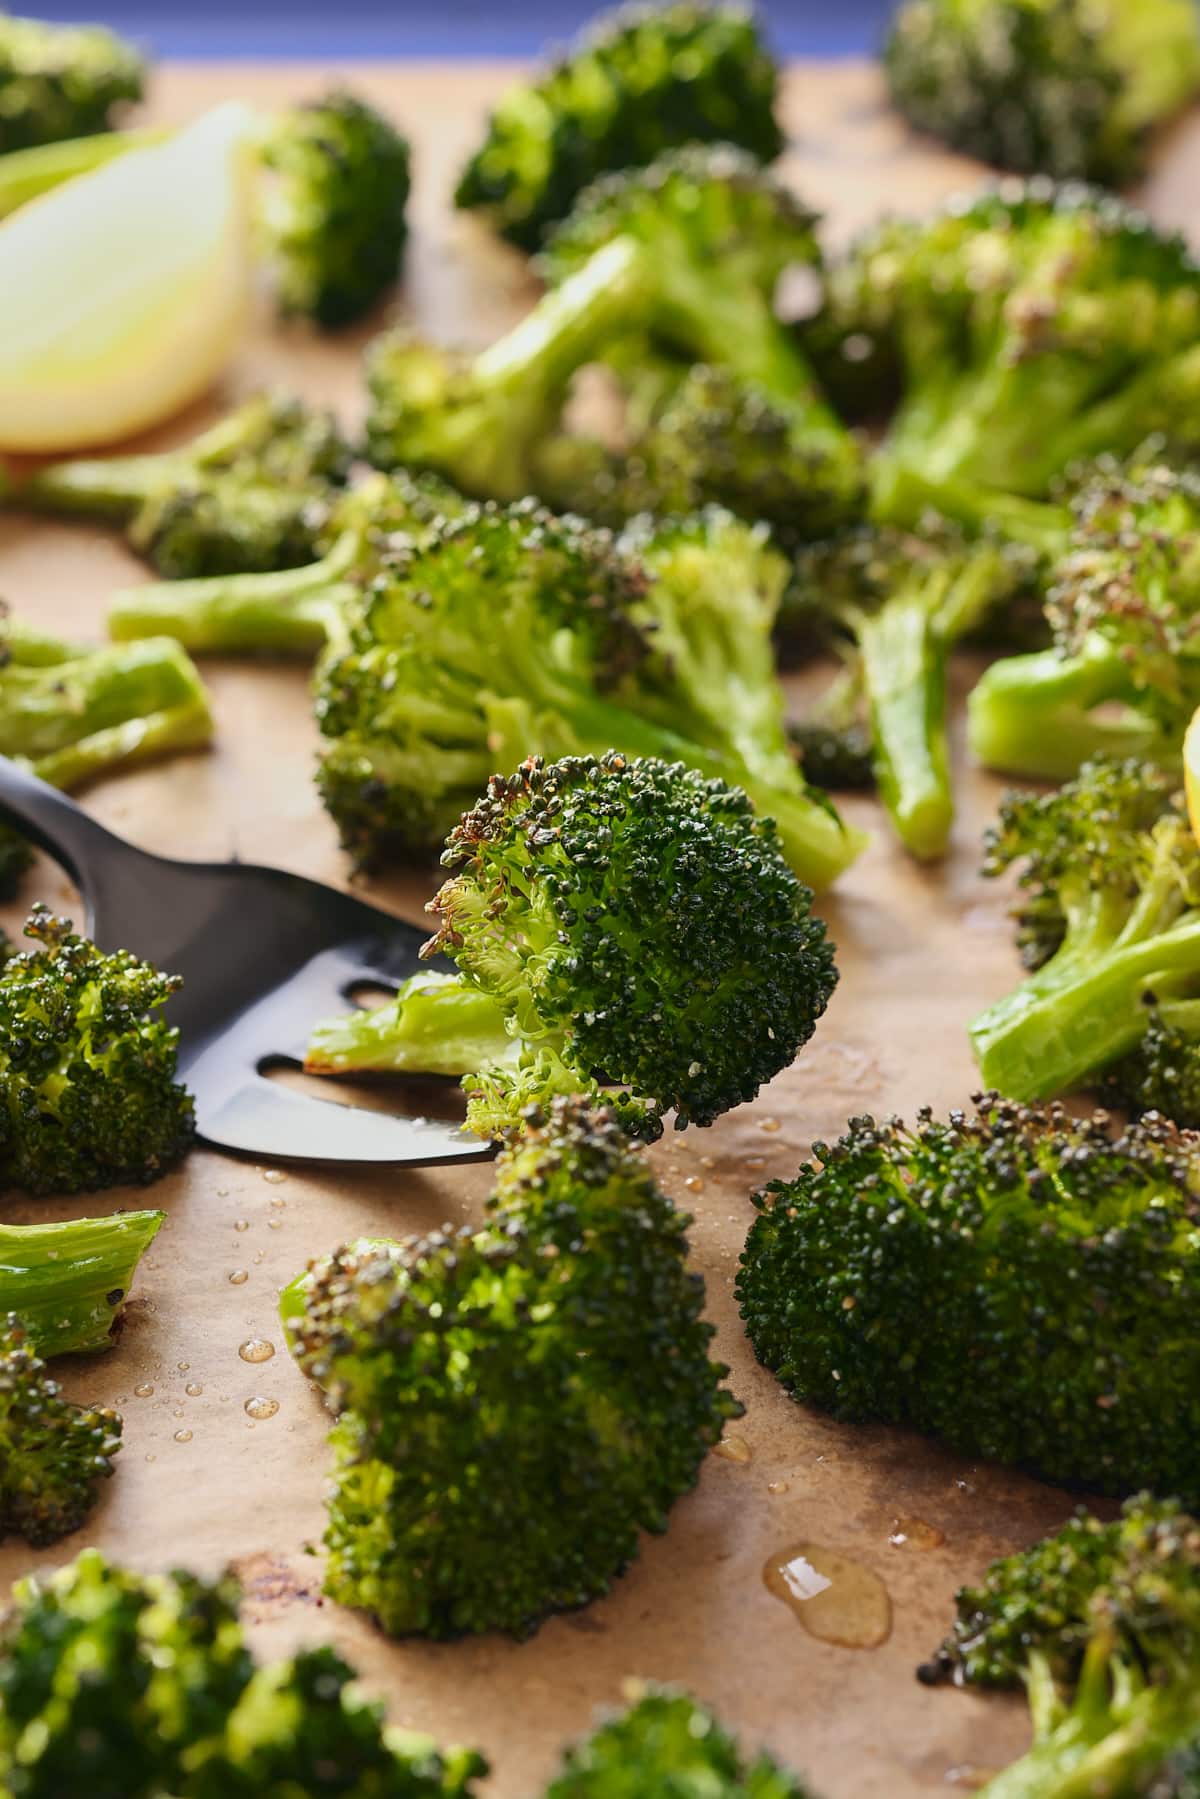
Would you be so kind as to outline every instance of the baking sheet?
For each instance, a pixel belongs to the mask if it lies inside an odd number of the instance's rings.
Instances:
[[[749,1744],[766,1743],[828,1799],[902,1799],[974,1783],[1021,1751],[1026,1735],[1022,1704],[918,1687],[912,1673],[949,1625],[953,1590],[993,1558],[1061,1522],[1074,1500],[1014,1473],[965,1462],[904,1431],[843,1428],[791,1402],[748,1352],[731,1294],[755,1186],[793,1171],[813,1139],[837,1133],[851,1113],[963,1104],[975,1084],[963,1026],[1017,976],[1002,896],[976,875],[978,839],[1001,785],[966,767],[957,742],[961,809],[950,857],[940,870],[918,869],[891,843],[870,801],[849,801],[846,813],[876,830],[872,848],[821,907],[839,947],[841,985],[814,1042],[756,1104],[651,1152],[666,1189],[695,1212],[692,1245],[745,1418],[730,1428],[734,1454],[711,1454],[697,1486],[606,1599],[548,1623],[531,1642],[389,1643],[364,1619],[320,1599],[326,1417],[285,1353],[275,1311],[277,1290],[311,1257],[359,1234],[398,1234],[476,1218],[489,1181],[487,1169],[338,1174],[272,1170],[202,1152],[149,1192],[113,1192],[84,1202],[0,1200],[3,1220],[62,1217],[149,1203],[164,1206],[169,1219],[145,1261],[119,1345],[104,1357],[60,1364],[71,1396],[119,1405],[127,1425],[118,1471],[84,1533],[44,1555],[0,1545],[0,1592],[31,1566],[53,1566],[89,1541],[139,1566],[237,1567],[253,1641],[267,1654],[330,1639],[357,1664],[398,1722],[482,1747],[494,1763],[494,1799],[530,1799],[598,1706],[618,1703],[629,1677],[679,1681],[712,1703]],[[146,848],[198,858],[238,855],[342,883],[346,869],[309,777],[316,743],[300,668],[208,663],[218,722],[215,750],[105,782],[87,800],[99,817]],[[454,174],[506,72],[491,66],[190,67],[162,71],[154,110],[180,120],[233,93],[268,104],[319,90],[338,71],[391,110],[416,143],[415,229],[398,314],[446,339],[482,345],[521,313],[534,291],[519,259],[448,207]],[[888,205],[915,210],[977,178],[973,166],[912,139],[886,111],[875,71],[850,63],[796,68],[788,81],[789,171],[840,238]],[[18,609],[76,636],[101,636],[108,594],[144,572],[113,538],[85,528],[0,516],[0,592]],[[870,1651],[816,1641],[762,1583],[766,1561],[801,1540],[845,1554],[884,1580],[893,1610],[889,1640]],[[182,435],[242,393],[279,381],[358,416],[358,348],[379,324],[331,342],[271,326],[265,314],[221,394],[177,427]],[[1195,206],[1200,124],[1177,130],[1148,193],[1157,216],[1184,225]],[[414,919],[436,881],[432,869],[373,883],[370,897]],[[44,863],[25,894],[70,906],[66,878]],[[275,1345],[271,1360],[247,1364],[238,1347],[256,1336]],[[274,1417],[255,1422],[244,1409],[256,1397],[279,1401]]]

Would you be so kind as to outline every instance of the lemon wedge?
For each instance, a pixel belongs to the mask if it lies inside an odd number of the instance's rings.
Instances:
[[[245,324],[252,292],[255,113],[231,102],[202,117],[164,144],[134,150],[33,201],[0,224],[0,451],[59,452],[114,442],[168,417],[203,392],[227,364]]]
[[[1188,727],[1183,744],[1183,759],[1185,790],[1188,812],[1193,833],[1200,841],[1200,709],[1197,709]]]

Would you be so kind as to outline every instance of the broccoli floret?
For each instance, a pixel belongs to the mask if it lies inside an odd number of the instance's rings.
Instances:
[[[1057,1106],[1033,1111],[993,1094],[978,1099],[975,1117],[953,1112],[945,1124],[924,1111],[911,1132],[898,1120],[855,1119],[838,1143],[814,1145],[814,1160],[758,1196],[736,1289],[754,1351],[794,1395],[849,1421],[878,1420],[934,1433],[961,1453],[1024,1465],[1045,1477],[1120,1495],[1144,1485],[1190,1498],[1200,1491],[1200,1362],[1191,1323],[1200,1288],[1200,1218],[1193,1183],[1194,1142],[1161,1119],[1148,1118],[1115,1136],[1107,1114],[1075,1120]]]
[[[73,1192],[156,1179],[187,1150],[195,1130],[192,1097],[175,1080],[178,1032],[152,1015],[180,987],[178,978],[160,973],[125,950],[106,955],[42,905],[37,905],[24,929],[39,947],[8,959],[0,969],[0,1168],[6,1181],[34,1193]]]
[[[1034,1730],[1033,1748],[986,1786],[989,1799],[1074,1799],[1074,1795],[1187,1792],[1179,1759],[1189,1755],[1200,1732],[1200,1525],[1174,1501],[1157,1501],[1144,1493],[1128,1502],[1120,1519],[1106,1524],[1082,1511],[1056,1534],[1027,1550],[992,1564],[981,1587],[960,1591],[955,1629],[934,1661],[918,1672],[927,1682],[945,1677],[989,1687],[1025,1686]]]
[[[442,863],[454,872],[430,905],[440,924],[425,953],[447,952],[459,966],[459,979],[435,988],[420,982],[411,1019],[404,988],[380,1020],[367,1010],[317,1029],[307,1063],[314,1072],[418,1066],[430,1054],[441,1073],[457,1065],[470,1098],[468,1124],[487,1136],[520,1128],[523,1107],[557,1091],[598,1093],[597,1082],[623,1090],[616,1102],[627,1127],[651,1139],[662,1133],[664,1113],[674,1110],[676,1128],[711,1122],[725,1110],[749,1100],[807,1043],[837,981],[832,948],[811,909],[811,895],[785,866],[773,821],[756,818],[744,794],[682,767],[610,753],[547,764],[532,757],[510,777],[492,776],[486,795],[451,833]],[[508,1055],[476,1063],[478,1044],[499,1043],[502,1029],[511,1041]],[[496,1011],[469,1005],[461,989],[488,997]]]
[[[1044,501],[1074,463],[1103,454],[1129,455],[1153,431],[1195,442],[1200,273],[1181,238],[1161,232],[1144,215],[1093,189],[1036,178],[988,190],[970,203],[952,203],[925,220],[888,222],[870,231],[827,276],[828,329],[894,342],[902,365],[903,394],[872,468],[872,511],[883,522],[914,524],[928,507],[969,524],[986,517],[1007,529],[1032,501]]]
[[[56,1573],[17,1582],[9,1615],[0,1622],[0,1780],[13,1799],[59,1799],[67,1792],[112,1799],[306,1799],[340,1795],[347,1799],[467,1799],[485,1766],[479,1757],[460,1750],[442,1758],[425,1739],[384,1728],[380,1707],[365,1702],[353,1688],[354,1672],[330,1649],[305,1650],[290,1661],[257,1669],[241,1635],[236,1581],[207,1581],[192,1574],[141,1575],[106,1562],[98,1550],[89,1549]]]
[[[1121,187],[1139,176],[1151,130],[1182,108],[1200,88],[1200,28],[1190,0],[997,0],[904,0],[894,17],[883,59],[893,100],[913,125],[986,162],[1021,173],[1086,179]]]
[[[11,902],[19,891],[24,878],[34,864],[33,846],[15,828],[0,824],[0,902]]]
[[[668,4],[623,6],[598,19],[579,43],[531,82],[512,87],[491,115],[486,137],[461,174],[455,196],[458,207],[481,210],[503,236],[522,249],[536,251],[549,227],[567,215],[581,189],[604,172],[648,164],[664,151],[689,142],[723,140],[738,143],[765,163],[779,154],[784,140],[774,115],[778,70],[762,41],[753,14],[740,6],[676,0]]]
[[[350,324],[369,311],[396,280],[407,232],[406,207],[410,184],[410,152],[407,140],[376,109],[346,90],[335,90],[320,100],[292,107],[273,120],[262,151],[264,164],[278,183],[267,207],[267,226],[279,305],[284,313],[303,315],[327,330]]]
[[[103,1350],[111,1344],[138,1263],[161,1226],[165,1215],[159,1211],[141,1211],[49,1224],[0,1226],[0,1317],[16,1311],[33,1347],[42,1357]]]
[[[113,1457],[121,1447],[122,1419],[111,1409],[80,1409],[63,1400],[59,1384],[49,1378],[16,1314],[0,1320],[0,1539],[12,1534],[24,1537],[33,1548],[44,1547],[79,1528],[96,1502],[98,1483],[113,1474]]]
[[[142,98],[146,70],[144,60],[132,46],[101,26],[63,26],[7,15],[0,17],[0,154],[106,131],[119,107]]]
[[[1171,764],[1177,757],[1184,730],[1200,700],[1200,477],[1171,465],[1152,446],[1123,465],[1102,463],[1080,480],[1072,500],[1070,530],[1050,568],[1045,611],[1054,639],[1053,649],[995,662],[974,689],[969,702],[969,742],[983,764],[1012,774],[1061,779],[1074,775],[1088,756],[1101,753],[1150,756]]]
[[[986,843],[985,874],[1020,868],[1019,947],[1030,974],[1010,993],[987,1008],[969,1027],[983,1080],[1018,1099],[1044,1098],[1094,1084],[1103,1076],[1115,1077],[1129,1098],[1170,1099],[1177,1122],[1200,1125],[1200,1116],[1183,1114],[1196,1079],[1194,1046],[1200,1039],[1200,852],[1172,780],[1155,766],[1098,759],[1085,765],[1076,780],[1052,794],[1010,794]]]
[[[687,1267],[687,1217],[676,1212],[609,1112],[558,1099],[497,1162],[495,1187],[483,1228],[343,1249],[313,1267],[283,1303],[291,1342],[303,1369],[321,1384],[335,1413],[336,1486],[329,1508],[327,1593],[370,1612],[389,1633],[443,1637],[500,1629],[525,1636],[551,1611],[583,1605],[606,1589],[637,1552],[639,1530],[665,1530],[671,1504],[694,1484],[702,1458],[740,1408],[721,1385],[727,1369],[708,1358],[713,1328],[703,1321],[704,1282]]]
[[[809,1789],[763,1752],[751,1761],[712,1713],[685,1693],[652,1685],[632,1699],[626,1711],[605,1721],[587,1740],[567,1751],[561,1773],[551,1782],[544,1799],[656,1799],[669,1794],[672,1799],[809,1799]]]
[[[788,568],[756,528],[718,512],[633,533],[623,541],[524,503],[505,509],[473,507],[376,549],[359,602],[341,608],[342,628],[318,671],[317,716],[326,740],[317,780],[346,845],[361,863],[437,843],[475,799],[492,771],[527,755],[601,754],[610,747],[679,761],[746,789],[758,810],[775,818],[786,856],[803,879],[823,887],[851,863],[863,843],[802,780],[788,751],[769,635]]]
[[[854,680],[873,746],[875,781],[901,841],[918,858],[935,859],[946,853],[954,811],[946,727],[947,656],[951,647],[1021,600],[1035,585],[1039,559],[1023,547],[992,536],[973,540],[935,519],[927,519],[919,532],[867,527],[802,552],[788,600],[850,639]],[[847,676],[838,677],[838,703]]]
[[[819,715],[808,720],[788,723],[788,736],[807,780],[814,786],[833,792],[873,790],[876,784],[874,745],[870,730],[852,717],[838,722]]]
[[[190,442],[161,453],[71,460],[48,464],[9,492],[10,503],[60,515],[89,517],[126,526],[131,545],[169,579],[292,567],[312,560],[328,512],[350,469],[351,452],[331,413],[280,393],[257,395]]]

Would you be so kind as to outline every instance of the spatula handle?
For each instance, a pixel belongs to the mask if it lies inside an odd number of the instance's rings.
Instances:
[[[8,757],[0,756],[0,819],[12,825],[61,864],[71,876],[86,900],[90,899],[93,872],[99,859],[131,854],[129,847],[65,795]]]

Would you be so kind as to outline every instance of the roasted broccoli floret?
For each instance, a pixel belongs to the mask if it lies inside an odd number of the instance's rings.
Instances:
[[[771,626],[788,569],[761,532],[720,512],[637,531],[623,541],[524,503],[505,509],[471,507],[412,536],[375,547],[360,600],[341,605],[338,630],[318,673],[317,716],[325,739],[318,781],[346,845],[360,862],[438,843],[494,771],[528,755],[600,754],[610,748],[685,762],[704,774],[744,786],[759,811],[776,819],[784,852],[802,879],[823,887],[851,863],[863,843],[802,780],[789,753],[770,649]]]
[[[12,1314],[0,1320],[0,1540],[9,1535],[23,1536],[33,1548],[43,1547],[79,1528],[95,1504],[99,1482],[113,1474],[113,1457],[121,1447],[122,1419],[109,1409],[79,1409],[62,1398],[59,1385],[48,1376],[20,1320]]]
[[[1200,477],[1173,466],[1152,448],[1122,465],[1102,463],[1080,481],[1071,505],[1071,528],[1049,570],[1046,614],[1054,639],[1053,649],[994,662],[973,691],[969,703],[969,741],[977,758],[989,767],[1035,778],[1063,779],[1075,774],[1088,756],[1101,753],[1150,756],[1170,764],[1177,758],[1184,731],[1200,699]]]
[[[719,140],[735,142],[766,163],[780,153],[784,140],[774,115],[778,70],[762,41],[752,12],[740,6],[676,0],[670,4],[623,6],[597,19],[579,43],[536,77],[509,90],[490,117],[486,137],[461,173],[455,196],[458,207],[481,210],[500,233],[523,250],[537,250],[548,228],[568,214],[580,190],[606,171],[646,165],[664,151],[686,143]]]
[[[809,1789],[763,1752],[751,1761],[713,1713],[685,1693],[651,1685],[632,1699],[626,1711],[604,1721],[589,1739],[567,1750],[562,1769],[546,1791],[546,1799],[656,1799],[669,1794],[672,1799],[809,1799]]]
[[[109,1347],[140,1258],[156,1235],[165,1217],[161,1211],[141,1211],[48,1224],[0,1226],[0,1317],[16,1311],[34,1349],[43,1357],[101,1350]]]
[[[609,1085],[626,1127],[651,1139],[662,1133],[664,1113],[675,1111],[675,1126],[707,1125],[728,1108],[749,1100],[807,1043],[837,981],[832,948],[811,909],[811,895],[784,863],[773,821],[756,818],[744,794],[681,767],[609,753],[602,758],[578,757],[547,765],[532,757],[510,777],[492,776],[486,794],[452,831],[442,863],[454,872],[431,904],[440,925],[426,952],[446,951],[458,964],[459,978],[433,988],[424,980],[386,1006],[382,1020],[365,1010],[318,1028],[309,1044],[308,1065],[313,1072],[347,1072],[368,1067],[464,1073],[470,1126],[487,1136],[519,1129],[525,1107],[559,1091],[593,1094]],[[499,1051],[482,1064],[475,1060],[481,1041]],[[491,1021],[477,994],[492,1002]]]
[[[1200,88],[1200,26],[1191,0],[903,0],[894,17],[883,57],[892,99],[913,125],[988,163],[1023,174],[1044,174],[1060,179],[1080,178],[1123,187],[1140,174],[1151,129],[1179,111]]]
[[[854,716],[828,718],[822,710],[807,720],[789,722],[788,736],[807,780],[814,786],[833,792],[872,790],[876,784],[874,744],[870,730]]]
[[[353,1670],[330,1649],[305,1650],[289,1661],[258,1668],[245,1645],[238,1617],[238,1587],[230,1578],[209,1582],[187,1572],[144,1576],[108,1563],[96,1549],[87,1549],[65,1568],[16,1583],[11,1611],[0,1622],[0,1780],[13,1799],[59,1799],[68,1791],[108,1799],[319,1799],[467,1799],[486,1764],[471,1752],[453,1751],[443,1758],[427,1740],[385,1728],[380,1709],[356,1694]]]
[[[156,1179],[185,1152],[194,1134],[193,1100],[175,1080],[178,1031],[153,1016],[179,986],[178,978],[160,973],[125,950],[106,955],[39,904],[31,914],[24,931],[39,947],[7,959],[0,968],[0,1170],[5,1181],[34,1193],[73,1192]]]
[[[961,1590],[955,1627],[933,1662],[917,1671],[926,1682],[949,1677],[964,1685],[1025,1687],[1033,1723],[1034,1747],[986,1786],[988,1799],[1072,1799],[1083,1794],[1187,1793],[1181,1759],[1189,1756],[1200,1733],[1200,1523],[1177,1503],[1142,1494],[1128,1501],[1119,1520],[1106,1524],[1082,1510],[1056,1533],[1033,1547],[991,1564],[981,1587]]]
[[[267,205],[266,219],[278,301],[284,313],[304,315],[328,330],[350,324],[371,309],[396,280],[407,232],[406,207],[410,184],[410,152],[407,140],[377,110],[348,91],[336,90],[317,101],[292,107],[273,120],[265,142],[262,159],[278,184]]]
[[[986,843],[985,874],[1020,868],[1019,946],[1030,973],[1013,991],[987,1008],[969,1028],[984,1081],[1019,1099],[1045,1098],[1114,1078],[1128,1099],[1143,1097],[1183,1124],[1200,1126],[1200,1113],[1189,1111],[1200,1063],[1200,852],[1172,778],[1145,762],[1095,760],[1055,794],[1010,794]]]
[[[1195,1140],[1155,1117],[1115,1134],[1107,1114],[1077,1120],[1056,1106],[1034,1111],[993,1094],[979,1099],[974,1117],[954,1112],[945,1124],[922,1111],[914,1131],[899,1122],[856,1118],[838,1143],[814,1145],[814,1160],[758,1196],[736,1290],[755,1352],[797,1399],[819,1404],[840,1419],[908,1425],[943,1438],[960,1453],[1024,1465],[1049,1478],[1119,1495],[1146,1486],[1190,1499],[1200,1491],[1200,1353],[1190,1322],[1200,1289],[1200,1211],[1194,1189]]]
[[[871,230],[827,276],[826,329],[894,342],[901,361],[903,394],[872,467],[873,516],[884,522],[914,524],[927,507],[971,525],[983,517],[1008,530],[1077,462],[1104,454],[1128,455],[1153,431],[1194,444],[1199,374],[1200,273],[1181,238],[1161,232],[1144,215],[1093,189],[1035,178],[986,191],[969,203],[952,203],[925,220],[891,220]]]
[[[665,1530],[671,1504],[694,1484],[702,1458],[740,1408],[722,1385],[726,1369],[708,1358],[713,1328],[703,1321],[704,1282],[687,1267],[687,1217],[676,1212],[610,1113],[560,1099],[500,1159],[483,1228],[339,1250],[284,1294],[284,1315],[299,1364],[323,1387],[334,1410],[335,1488],[329,1507],[327,1593],[370,1612],[388,1633],[445,1637],[497,1629],[527,1635],[552,1611],[583,1605],[606,1589],[637,1552],[639,1530]]]
[[[149,559],[162,575],[173,579],[287,568],[312,560],[330,509],[348,473],[352,454],[331,413],[281,393],[260,394],[183,446],[159,453],[69,460],[46,465],[7,493],[11,503],[55,514],[94,518],[126,526],[131,546]]]
[[[1035,585],[1039,559],[1023,547],[995,537],[970,539],[940,521],[926,520],[921,531],[866,527],[802,552],[789,598],[850,641],[851,673],[873,746],[874,772],[880,795],[905,846],[922,860],[940,857],[947,848],[954,811],[946,728],[947,655],[952,646],[1019,602]],[[839,696],[848,678],[838,676]]]
[[[119,107],[141,99],[146,70],[144,60],[132,46],[100,26],[63,26],[33,19],[5,15],[0,18],[0,154],[106,131]]]

